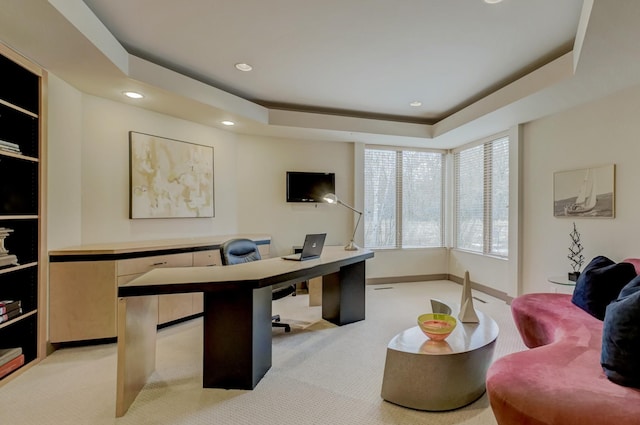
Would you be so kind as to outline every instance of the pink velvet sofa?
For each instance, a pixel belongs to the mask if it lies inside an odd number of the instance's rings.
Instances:
[[[491,407],[499,425],[640,425],[640,390],[618,385],[607,379],[600,365],[603,323],[573,304],[570,295],[545,293],[523,295],[513,300],[511,307],[514,319],[524,342],[530,350],[510,354],[495,361],[488,370],[486,385]]]

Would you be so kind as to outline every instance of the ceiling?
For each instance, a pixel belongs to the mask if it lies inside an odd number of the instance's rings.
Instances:
[[[492,5],[480,0],[309,0],[189,0],[183,3],[172,0],[29,0],[4,0],[0,18],[0,39],[83,92],[137,105],[152,110],[236,132],[306,139],[356,141],[448,149],[640,82],[637,40],[640,35],[640,2],[613,2],[605,0],[506,0]],[[138,90],[146,96],[138,101],[126,100],[121,93],[126,90]],[[245,73],[234,68],[237,63],[249,63],[254,69]],[[229,129],[219,123],[226,118],[237,124]],[[417,100],[421,106],[409,106]]]
[[[104,25],[130,53],[262,105],[278,105],[288,109],[330,112],[359,116],[389,117],[396,120],[434,123],[499,87],[572,50],[583,0],[504,1],[493,5],[480,0],[333,0],[311,1],[289,0],[189,0],[187,6],[174,0],[84,0]],[[255,69],[248,73],[235,70],[235,63],[250,63]],[[410,102],[422,101],[422,107],[411,107]]]

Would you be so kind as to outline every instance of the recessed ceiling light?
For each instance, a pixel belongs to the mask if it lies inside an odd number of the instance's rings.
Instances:
[[[254,68],[252,66],[246,63],[237,63],[236,65],[235,63],[235,68],[241,71],[246,72],[250,71]]]
[[[221,121],[222,124],[226,126],[232,126],[236,124],[232,121],[226,120],[225,121]]]
[[[502,2],[502,0],[483,0],[486,2],[484,3],[491,4],[496,4]]]
[[[125,91],[127,92],[122,93],[126,96],[133,99],[140,99],[144,97],[143,95],[137,92],[129,91]]]
[[[420,101],[414,101],[410,103],[410,106],[414,107],[418,107],[422,106],[422,102]]]

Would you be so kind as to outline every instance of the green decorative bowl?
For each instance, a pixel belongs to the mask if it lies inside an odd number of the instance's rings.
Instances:
[[[447,338],[455,328],[457,324],[456,318],[448,314],[434,313],[428,313],[418,316],[417,321],[418,324],[423,333],[429,338],[434,341],[441,341]]]

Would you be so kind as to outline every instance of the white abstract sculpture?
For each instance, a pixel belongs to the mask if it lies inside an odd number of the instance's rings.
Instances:
[[[458,318],[462,323],[479,323],[479,319],[473,306],[473,299],[471,291],[471,282],[469,276],[469,272],[466,270],[463,285],[462,296],[460,306],[460,310]]]

